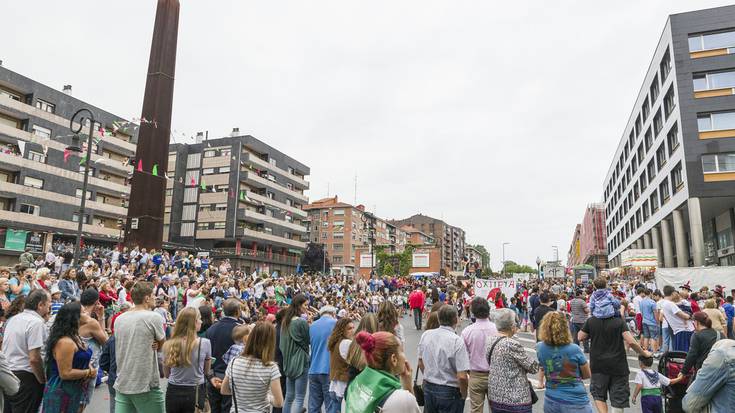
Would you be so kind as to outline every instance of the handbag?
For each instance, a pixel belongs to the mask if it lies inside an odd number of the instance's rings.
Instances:
[[[413,386],[413,392],[417,402],[418,406],[424,406],[425,404],[424,393],[422,385],[418,383],[418,380],[419,368],[417,367],[414,381]]]
[[[194,413],[207,413],[211,412],[209,403],[207,399],[207,394],[205,389],[204,393],[204,402],[200,408],[199,397],[200,390],[204,388],[202,385],[197,385],[195,389],[195,406]],[[201,343],[202,339],[200,338],[199,340],[197,358],[197,363],[194,368],[198,368],[200,362],[201,350]]]
[[[533,386],[530,381],[526,378],[526,379],[528,386],[530,392],[531,402],[532,405],[537,403],[539,399],[536,393],[533,388]],[[506,337],[501,337],[491,346],[488,357],[488,364],[490,364],[491,356],[492,358],[492,353],[495,347],[501,340],[505,338]]]

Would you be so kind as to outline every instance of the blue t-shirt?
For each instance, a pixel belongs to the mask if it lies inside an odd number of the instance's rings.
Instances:
[[[657,326],[658,324],[655,318],[656,302],[650,298],[646,297],[640,302],[640,308],[644,325]]]
[[[589,404],[589,399],[581,377],[581,372],[579,366],[587,364],[588,362],[580,347],[574,343],[559,347],[550,346],[541,341],[537,345],[537,355],[540,365],[544,370],[546,381],[546,396],[555,401],[568,404]]]
[[[327,347],[327,343],[336,323],[336,319],[328,316],[322,316],[310,326],[309,331],[311,351],[311,360],[308,374],[330,374],[330,354]]]
[[[735,317],[735,308],[732,304],[728,303],[724,303],[722,307],[725,313],[728,322],[732,322],[734,317]]]

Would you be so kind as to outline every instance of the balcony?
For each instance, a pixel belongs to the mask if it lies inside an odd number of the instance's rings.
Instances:
[[[238,209],[237,218],[241,220],[260,224],[265,222],[295,231],[301,234],[306,234],[306,227],[270,216],[255,211],[244,209]]]
[[[77,222],[61,220],[57,219],[10,211],[0,210],[0,221],[9,222],[15,224],[44,227],[51,231],[64,231],[70,234],[76,232],[78,224]],[[97,225],[83,224],[83,232],[85,236],[96,235],[118,239],[120,232],[118,228],[108,228]]]
[[[243,228],[238,228],[237,232],[237,236],[245,237],[256,241],[277,244],[283,246],[301,249],[306,249],[306,243],[304,242],[289,239],[264,232]]]
[[[294,215],[303,218],[305,221],[307,217],[307,212],[295,207],[289,206],[285,204],[272,199],[262,195],[248,191],[244,194],[250,199],[288,211]]]
[[[287,171],[277,167],[262,159],[256,155],[249,152],[243,152],[241,160],[245,164],[261,170],[267,170],[275,173],[291,181],[303,189],[309,189],[309,182]]]
[[[15,195],[20,194],[26,196],[74,206],[77,207],[80,205],[80,199],[73,196],[65,195],[41,189],[12,183],[3,183],[1,192]],[[101,202],[91,201],[87,200],[85,208],[91,210],[104,214],[109,214],[118,217],[123,217],[127,215],[127,209],[122,207],[106,204]]]
[[[299,264],[301,257],[274,253],[269,254],[264,251],[255,251],[244,247],[240,249],[240,254],[236,254],[236,250],[233,248],[220,248],[212,250],[213,257],[218,258],[231,258],[256,259],[254,260],[269,262],[277,264],[282,264],[295,266]]]
[[[246,168],[241,170],[240,180],[245,182],[255,188],[270,189],[278,191],[290,197],[297,199],[303,203],[308,203],[308,197],[298,192],[287,188],[277,183],[262,177]]]
[[[69,126],[69,120],[55,114],[47,112],[30,105],[17,101],[6,96],[0,96],[0,105],[16,110],[61,126],[66,130]],[[136,150],[136,145],[113,136],[106,136],[101,139],[105,146],[109,145],[119,149],[121,153],[130,156],[134,155]],[[79,127],[79,123],[74,123],[75,128]],[[88,128],[82,129],[86,133]]]

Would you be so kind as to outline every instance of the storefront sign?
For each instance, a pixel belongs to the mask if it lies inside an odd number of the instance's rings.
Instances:
[[[360,254],[360,267],[363,268],[372,268],[373,266],[372,262],[373,256],[372,254]]]
[[[412,268],[428,268],[430,265],[430,253],[412,253]]]
[[[7,229],[5,237],[5,248],[11,250],[22,251],[25,249],[28,231],[21,230]]]
[[[44,238],[45,234],[38,232],[28,232],[27,237],[26,243],[26,247],[30,247],[30,252],[35,253],[42,253],[44,245]]]
[[[516,293],[516,281],[513,279],[485,279],[475,278],[473,282],[474,292],[475,296],[480,296],[488,299],[488,301],[494,302],[497,294],[501,293],[506,295],[507,300]]]

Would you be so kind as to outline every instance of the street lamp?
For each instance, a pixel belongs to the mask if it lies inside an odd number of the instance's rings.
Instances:
[[[370,242],[371,250],[371,269],[370,276],[372,279],[375,275],[375,237],[374,216],[366,212],[362,214],[361,219],[363,222],[363,229],[368,231],[368,241]]]
[[[509,242],[504,242],[503,241],[502,246],[503,265],[502,272],[503,276],[505,276],[506,263],[505,256],[505,246],[512,244]]]
[[[554,250],[555,256],[555,261],[558,265],[559,260],[558,255],[558,246],[552,245],[552,249]]]
[[[80,206],[78,220],[78,224],[74,249],[73,265],[78,265],[81,246],[81,240],[84,220],[88,182],[89,167],[91,160],[91,154],[93,131],[95,121],[93,113],[89,109],[83,108],[75,112],[70,121],[70,129],[73,134],[72,140],[72,144],[65,149],[71,152],[81,153],[82,149],[80,143],[81,138],[79,135],[85,122],[89,122],[89,130],[88,134],[86,155]],[[74,126],[75,120],[79,116],[78,127]],[[82,112],[85,112],[89,115],[85,116]]]

